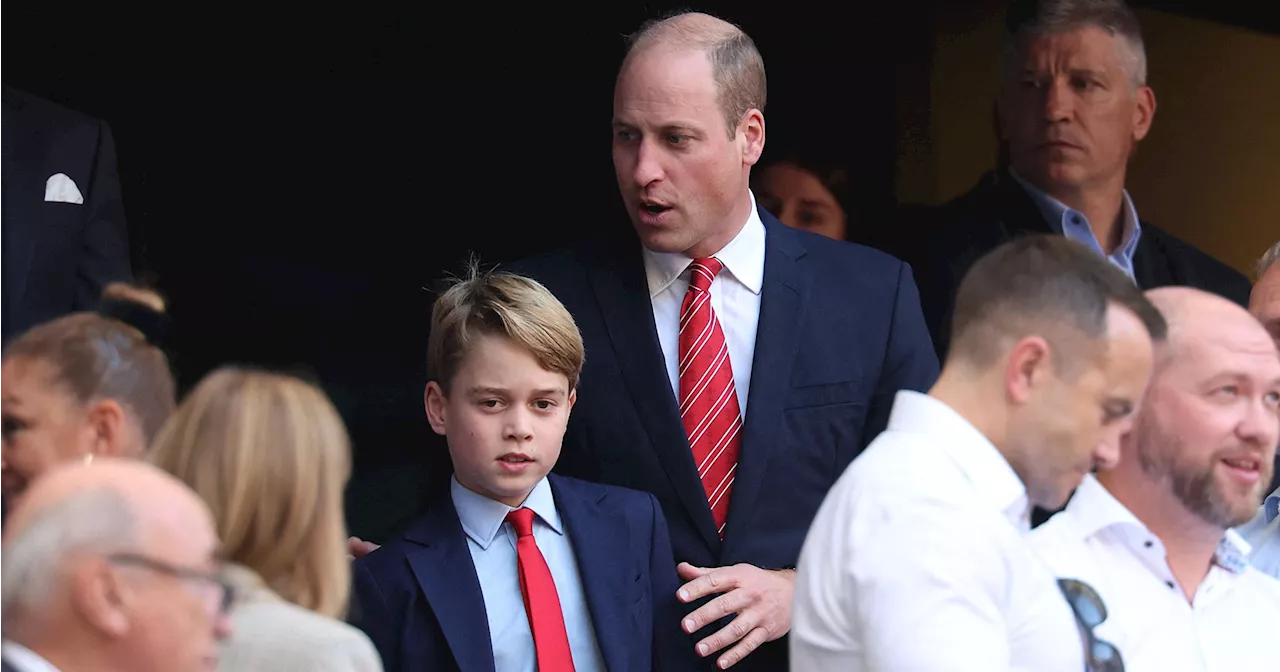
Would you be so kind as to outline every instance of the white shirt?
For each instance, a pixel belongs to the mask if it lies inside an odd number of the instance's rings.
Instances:
[[[967,421],[941,401],[914,391],[899,391],[886,429],[845,471],[825,499],[806,538],[798,568],[790,647],[791,671],[996,672],[1014,670],[1078,672],[1084,669],[1083,643],[1074,616],[1049,569],[1038,559],[1024,536],[1029,526],[1029,504],[1024,484],[992,443]]]
[[[536,672],[536,651],[521,588],[518,568],[517,535],[511,524],[504,522],[511,507],[473,492],[460,485],[455,477],[451,481],[451,497],[467,540],[468,547],[480,584],[493,652],[496,672]],[[557,509],[549,482],[544,476],[521,505],[534,511],[533,530],[534,539],[552,575],[561,607],[574,666],[576,672],[601,672],[605,670],[604,659],[598,645],[574,551]]]
[[[752,193],[750,214],[744,226],[734,238],[713,256],[724,264],[724,268],[713,281],[710,290],[712,308],[725,336],[741,414],[745,420],[763,284],[766,234]],[[657,253],[644,248],[643,255],[652,308],[660,344],[675,397],[679,401],[679,330],[681,306],[689,287],[691,258],[679,253]]]
[[[1254,519],[1237,529],[1238,533],[1253,547],[1248,561],[1255,569],[1280,580],[1280,487],[1267,496]]]
[[[1032,533],[1031,542],[1060,577],[1078,579],[1092,586],[1105,603],[1108,618],[1094,630],[1096,636],[1116,646],[1128,672],[1197,672],[1244,672],[1280,669],[1280,583],[1247,565],[1248,544],[1230,530],[1219,545],[1215,562],[1190,603],[1169,568],[1162,542],[1091,475],[1086,478],[1065,509]]]
[[[5,640],[3,644],[2,653],[3,660],[20,672],[59,672],[59,670],[39,655],[27,648],[11,641]]]

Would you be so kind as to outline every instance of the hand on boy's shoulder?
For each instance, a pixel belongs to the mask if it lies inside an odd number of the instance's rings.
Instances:
[[[353,536],[348,538],[348,548],[349,558],[353,560],[358,559],[381,547],[380,545],[367,541],[362,540]]]

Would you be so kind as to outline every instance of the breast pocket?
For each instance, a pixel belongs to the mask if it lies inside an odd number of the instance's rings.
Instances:
[[[798,471],[796,475],[812,487],[828,488],[852,459],[860,445],[869,402],[869,393],[859,381],[842,382],[794,388],[790,390],[784,403],[784,421],[786,429],[786,447]]]

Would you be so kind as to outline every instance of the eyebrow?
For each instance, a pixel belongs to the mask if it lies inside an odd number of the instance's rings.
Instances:
[[[511,394],[511,391],[503,388],[483,386],[476,386],[467,391],[470,396],[480,396],[489,395],[506,396]],[[535,396],[553,396],[558,395],[563,396],[565,393],[563,388],[544,388],[532,391]]]

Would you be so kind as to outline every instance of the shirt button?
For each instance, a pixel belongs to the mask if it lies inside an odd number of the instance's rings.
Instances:
[[[1177,587],[1173,581],[1166,581],[1167,588],[1174,589]]]
[[[1080,217],[1076,216],[1072,216],[1070,221],[1074,224],[1079,225],[1081,224],[1081,220]]]
[[[1154,542],[1150,540],[1148,540],[1144,542],[1144,546],[1147,548],[1151,548],[1153,546]]]

